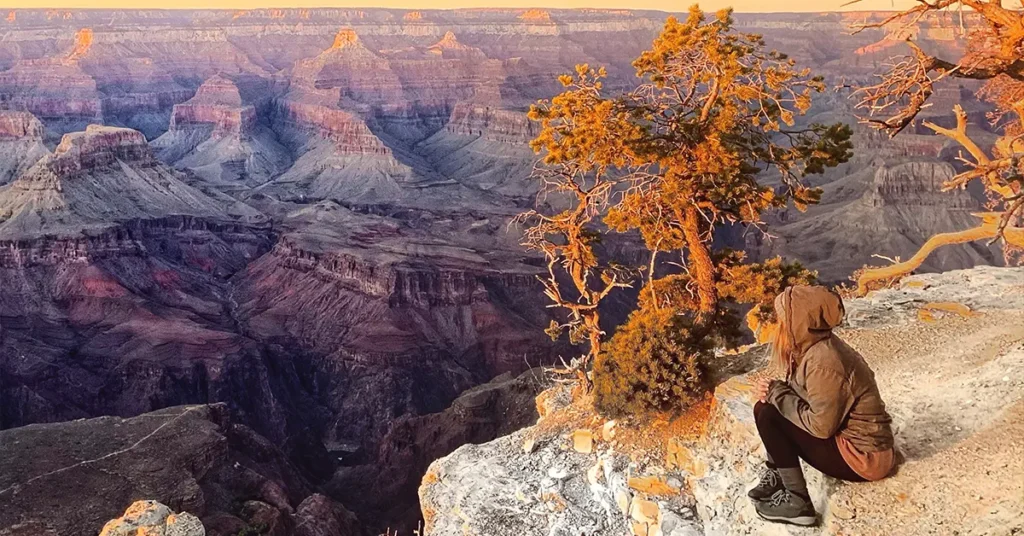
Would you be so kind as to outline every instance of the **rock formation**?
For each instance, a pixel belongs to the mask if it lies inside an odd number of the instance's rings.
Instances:
[[[203,83],[192,98],[173,107],[168,131],[152,142],[159,159],[178,168],[191,170],[211,183],[230,188],[249,187],[262,184],[285,171],[292,163],[289,151],[277,141],[276,135],[258,118],[256,105],[266,105],[258,100],[254,102],[244,99],[236,83],[226,77],[218,75]]]
[[[29,112],[23,112],[4,110],[0,110],[0,186],[9,183],[18,177],[39,160],[50,152],[43,143],[44,129],[42,123]]]
[[[445,128],[415,146],[444,175],[457,178],[459,182],[471,187],[491,191],[518,198],[527,198],[536,192],[536,182],[525,179],[532,173],[534,153],[527,143],[537,135],[537,125],[529,121],[524,112],[508,110],[469,103],[461,103],[456,105]]]
[[[227,207],[181,181],[174,173],[157,162],[141,133],[130,129],[91,125],[84,131],[65,135],[53,154],[43,158],[15,181],[0,189],[0,239],[23,239],[53,234],[64,237],[113,227],[120,223],[133,220],[151,220],[175,216],[225,220]],[[230,202],[232,206],[239,207],[236,216],[239,220],[257,220],[261,218],[255,210]]]
[[[166,506],[156,501],[149,500],[137,501],[127,508],[123,516],[106,523],[100,532],[100,536],[134,536],[141,534],[160,536],[206,536],[205,529],[199,519],[187,512],[175,513]]]
[[[47,138],[60,138],[64,133],[83,129],[86,125],[103,122],[101,95],[97,89],[95,80],[84,72],[78,63],[55,58],[41,58],[20,61],[8,70],[0,72],[0,99],[14,109],[28,111],[44,122],[47,128]]]
[[[971,213],[984,212],[983,203],[967,191],[941,192],[942,183],[955,175],[953,167],[945,163],[918,160],[889,167],[877,162],[825,185],[821,205],[811,207],[804,215],[788,211],[775,221],[771,232],[778,237],[769,241],[748,243],[748,247],[767,256],[781,254],[798,259],[818,271],[825,280],[841,280],[865,264],[882,264],[886,261],[871,257],[876,254],[892,258],[911,255],[933,234],[971,228],[979,220]],[[999,264],[1003,259],[998,247],[989,247],[979,242],[941,249],[928,259],[925,268],[932,270],[946,270],[981,264]]]
[[[1024,301],[1022,269],[982,267],[972,270],[914,276],[903,281],[900,287],[847,302],[848,324],[839,334],[870,361],[893,419],[897,446],[905,459],[893,476],[875,483],[851,484],[838,482],[808,468],[811,494],[822,520],[818,528],[796,529],[759,520],[745,494],[763,466],[763,454],[752,417],[753,376],[766,364],[763,348],[735,356],[720,356],[713,400],[676,421],[645,423],[604,421],[585,406],[570,404],[568,395],[554,388],[537,398],[544,410],[536,426],[482,445],[466,445],[431,465],[420,488],[427,536],[460,535],[465,531],[498,535],[613,534],[696,536],[702,534],[937,534],[970,530],[989,534],[1012,533],[1024,526],[1024,505],[1020,500],[1024,478],[1020,439],[1024,401]]]
[[[533,400],[548,383],[544,371],[537,367],[515,377],[507,372],[484,385],[466,390],[443,412],[398,418],[381,442],[373,464],[343,466],[336,474],[331,487],[343,502],[365,510],[380,509],[374,514],[381,518],[414,525],[420,516],[420,509],[409,505],[418,504],[415,498],[420,481],[430,463],[463,445],[482,443],[513,432],[536,421],[537,413]]]
[[[549,318],[531,294],[537,290],[533,267],[519,263],[511,251],[490,250],[485,257],[470,247],[480,248],[478,240],[489,240],[485,221],[470,219],[431,223],[436,216],[426,213],[419,215],[421,229],[388,217],[359,213],[327,201],[290,215],[285,224],[289,229],[272,251],[248,266],[235,293],[238,316],[259,339],[287,348],[301,348],[315,356],[316,368],[332,372],[321,379],[317,392],[333,410],[323,438],[329,444],[353,444],[374,450],[394,419],[408,412],[412,415],[442,411],[463,390],[504,372],[517,372],[550,359],[551,345],[536,339],[535,333]],[[445,235],[452,237],[446,242],[434,237]]]
[[[0,534],[19,534],[17,526],[32,527],[35,534],[92,535],[102,526],[102,535],[142,534],[199,535],[220,536],[236,535],[247,527],[281,535],[358,534],[355,517],[334,502],[313,492],[311,486],[275,444],[234,420],[225,405],[173,407],[129,418],[105,417],[52,424],[32,425],[0,432],[0,505]],[[190,513],[172,514],[171,509]]]
[[[375,107],[391,107],[400,108],[407,105],[402,94],[401,83],[391,69],[389,62],[364,46],[354,29],[347,28],[339,30],[331,47],[316,57],[298,62],[292,70],[292,83],[306,89],[318,89],[337,88],[341,98],[351,102],[350,106],[370,108]]]

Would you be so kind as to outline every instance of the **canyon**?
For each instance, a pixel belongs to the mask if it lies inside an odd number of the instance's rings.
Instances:
[[[416,487],[428,464],[465,443],[484,443],[534,420],[532,397],[540,388],[528,371],[574,355],[567,343],[550,341],[542,332],[552,319],[535,276],[545,270],[542,261],[521,248],[513,217],[538,202],[531,141],[538,129],[525,115],[531,103],[561,91],[556,78],[580,63],[607,66],[609,92],[630,86],[633,59],[650,46],[667,13],[620,10],[488,10],[302,9],[232,11],[14,9],[0,25],[0,458],[0,534],[90,534],[139,499],[152,499],[200,517],[210,535],[230,534],[259,525],[272,534],[378,534],[389,527],[409,534],[419,519]],[[914,131],[892,141],[856,125],[856,158],[814,180],[826,190],[821,204],[804,213],[785,211],[771,216],[773,238],[748,233],[732,243],[758,256],[781,254],[801,261],[836,282],[878,255],[907,256],[932,233],[966,225],[984,204],[975,192],[935,193],[936,185],[956,170],[955,153],[938,137]],[[763,33],[767,42],[824,76],[830,85],[869,80],[896,45],[883,29],[850,35],[848,25],[878,13],[737,14],[739,30]],[[1003,262],[996,248],[969,245],[951,248],[925,267],[934,270]],[[965,90],[938,95],[929,117],[941,122],[955,102],[971,110],[972,128],[985,129],[985,106]],[[810,121],[856,121],[847,96],[828,92],[811,108]],[[920,33],[930,46],[956,48],[964,44],[948,18],[921,19]],[[65,492],[66,501],[88,501],[87,515],[65,519],[47,504],[53,490],[71,478],[83,485]],[[25,452],[27,442],[77,442],[79,450]],[[102,478],[120,466],[123,479]],[[161,438],[133,448],[141,437]]]

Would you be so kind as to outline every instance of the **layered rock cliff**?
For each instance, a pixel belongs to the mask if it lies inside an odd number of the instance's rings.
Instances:
[[[872,186],[865,200],[875,207],[888,205],[901,207],[918,206],[927,206],[957,209],[981,210],[981,203],[975,199],[965,190],[942,191],[945,183],[952,179],[956,173],[953,167],[947,164],[938,165],[928,162],[913,162],[892,167],[881,167],[876,172]]]
[[[227,200],[215,199],[187,185],[169,169],[157,163],[141,132],[129,129],[91,125],[84,131],[65,135],[53,154],[46,156],[9,185],[0,188],[0,239],[21,240],[48,235],[66,236],[79,235],[88,230],[108,229],[126,221],[159,219],[171,216],[186,216],[221,221],[256,221],[262,218],[256,211]],[[237,213],[231,216],[227,204]]]
[[[552,347],[534,336],[549,317],[533,296],[536,291],[535,268],[519,263],[512,252],[474,250],[472,226],[482,228],[480,220],[429,222],[436,215],[419,214],[419,226],[447,226],[449,241],[437,240],[438,229],[418,228],[403,220],[355,212],[333,203],[322,203],[289,216],[286,224],[293,230],[283,235],[273,250],[248,266],[234,295],[238,317],[258,339],[287,348],[301,348],[310,353],[319,369],[333,372],[320,378],[318,391],[334,412],[324,437],[328,443],[352,443],[374,448],[395,417],[441,411],[463,390],[504,372],[517,372],[551,358]],[[523,359],[527,352],[538,352],[535,360]],[[488,240],[482,232],[474,240]],[[374,385],[393,386],[382,390]]]
[[[211,183],[234,189],[262,184],[282,173],[292,164],[290,152],[280,143],[274,133],[258,115],[257,106],[265,107],[267,98],[259,93],[244,98],[237,84],[227,77],[219,75],[204,82],[193,97],[184,103],[174,105],[168,131],[151,143],[159,159],[178,168],[191,170]]]
[[[472,136],[481,137],[487,140],[512,144],[527,145],[538,133],[538,125],[528,119],[524,112],[498,109],[477,104],[461,103],[454,108],[445,129],[448,133],[465,136]]]
[[[747,248],[768,256],[780,254],[799,259],[816,270],[827,280],[840,281],[865,264],[883,264],[872,255],[882,255],[890,258],[909,257],[934,234],[962,230],[977,226],[980,220],[971,214],[985,211],[981,200],[964,190],[941,192],[942,184],[956,173],[950,164],[918,159],[911,162],[889,166],[877,161],[825,185],[821,204],[810,208],[804,215],[790,210],[773,219],[772,240],[762,240],[756,235],[748,236]],[[946,270],[981,264],[1001,264],[1003,260],[999,248],[979,242],[943,248],[927,259],[923,270]]]
[[[59,139],[64,133],[79,130],[92,123],[102,123],[103,119],[101,97],[94,79],[85,73],[77,62],[54,58],[41,58],[20,61],[8,70],[0,72],[0,99],[15,109],[28,111],[44,122],[47,128],[47,137]]]
[[[473,188],[499,193],[515,198],[527,198],[536,193],[536,181],[528,180],[533,168],[534,154],[527,143],[537,135],[537,125],[529,120],[523,111],[508,110],[472,103],[461,103],[455,106],[446,127],[414,147],[444,175],[454,177],[461,183]]]
[[[29,112],[20,111],[0,110],[0,186],[9,183],[18,177],[39,160],[49,153],[43,141],[44,131],[43,124]]]
[[[1024,269],[986,268],[910,277],[897,289],[879,291],[861,299],[847,301],[847,324],[838,334],[868,359],[893,419],[897,447],[905,458],[894,475],[874,483],[841,483],[805,466],[821,524],[814,528],[795,528],[759,520],[745,492],[756,482],[764,457],[751,414],[753,382],[766,363],[763,348],[744,354],[718,357],[714,396],[675,421],[606,421],[559,390],[546,391],[537,401],[545,410],[535,426],[483,445],[467,445],[432,464],[420,487],[427,536],[473,533],[501,535],[598,534],[668,535],[825,534],[1010,534],[1024,527],[1024,463],[1020,459],[1024,403],[1024,286]]]

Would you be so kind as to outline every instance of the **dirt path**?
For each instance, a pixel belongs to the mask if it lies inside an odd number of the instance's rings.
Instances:
[[[854,518],[830,520],[844,534],[1024,534],[1024,312],[989,311],[973,317],[946,314],[931,322],[917,319],[902,325],[843,332],[843,336],[871,362],[897,429],[897,443],[907,459],[896,476],[877,483],[838,487],[831,503],[840,505]]]

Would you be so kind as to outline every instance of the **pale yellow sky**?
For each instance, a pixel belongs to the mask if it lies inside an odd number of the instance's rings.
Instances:
[[[159,8],[202,9],[240,9],[308,7],[374,7],[424,9],[440,9],[486,7],[612,8],[651,9],[666,11],[684,11],[695,1],[691,0],[450,0],[100,0],[0,0],[0,8],[6,9],[61,8],[118,8],[141,9]],[[814,12],[839,10],[846,0],[706,0],[699,2],[706,11],[732,5],[738,12]],[[847,9],[868,10],[887,10],[903,8],[913,4],[914,0],[864,0]]]

